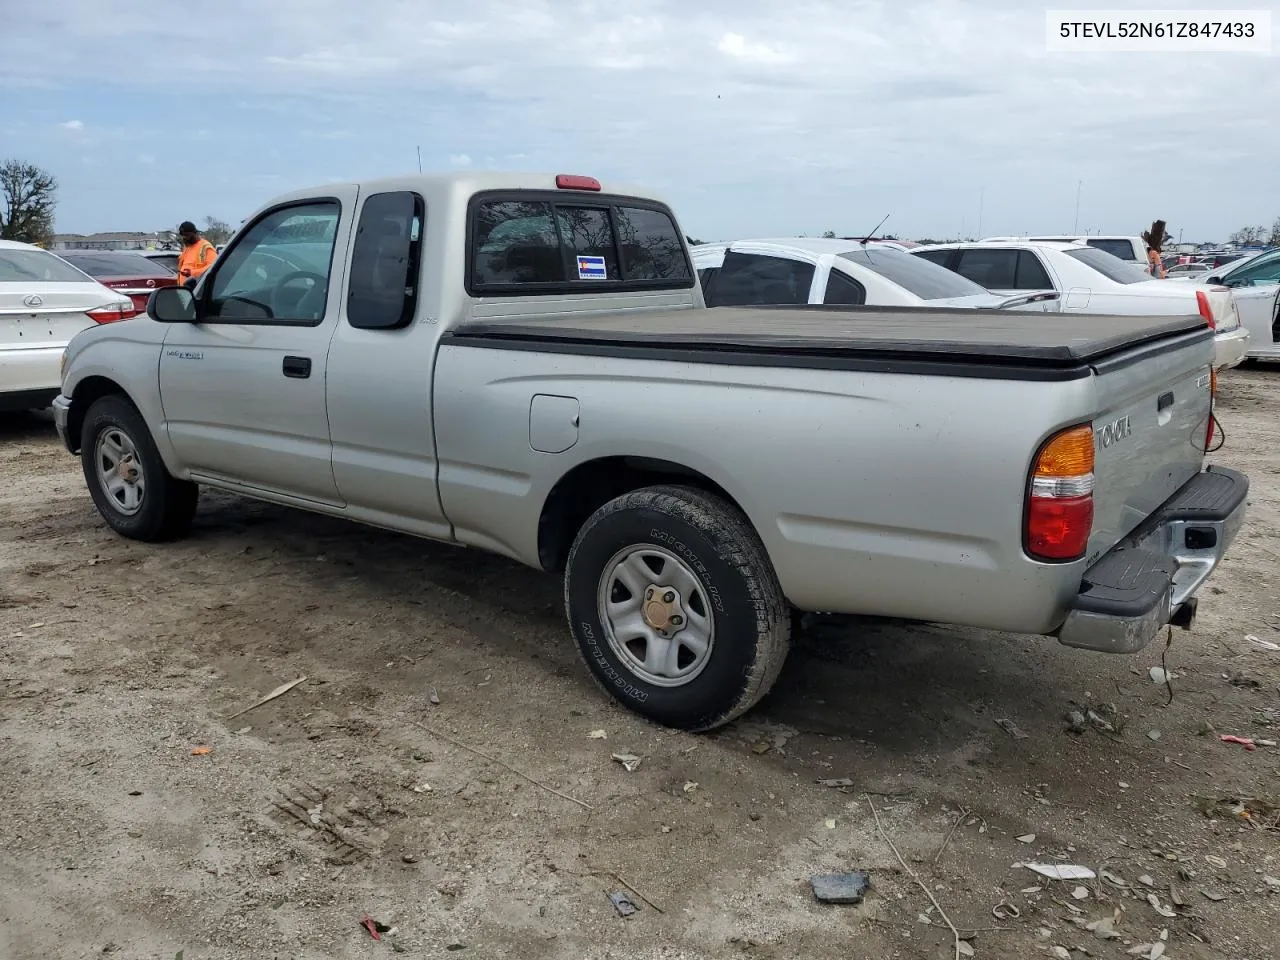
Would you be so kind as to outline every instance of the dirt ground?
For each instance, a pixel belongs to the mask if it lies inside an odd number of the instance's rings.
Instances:
[[[390,955],[520,958],[950,958],[955,950],[944,912],[979,958],[1126,957],[1140,943],[1165,943],[1167,958],[1261,960],[1280,954],[1280,838],[1256,801],[1248,818],[1218,800],[1280,798],[1280,747],[1224,744],[1218,733],[1280,739],[1280,655],[1247,637],[1280,643],[1280,369],[1250,368],[1224,376],[1220,411],[1228,442],[1215,459],[1252,475],[1250,521],[1203,596],[1196,630],[1175,633],[1167,658],[1173,691],[1151,679],[1164,645],[1127,658],[1084,653],[1045,640],[934,626],[846,620],[819,622],[798,644],[772,696],[740,723],[710,736],[660,730],[612,705],[593,687],[570,644],[557,580],[494,558],[206,491],[191,539],[155,548],[115,538],[100,520],[47,418],[0,420],[0,955],[4,960],[366,958]],[[871,893],[860,907],[815,903],[811,875],[856,868],[871,872]],[[1084,864],[1106,875],[1083,883],[1042,881],[1021,862]],[[234,715],[282,683],[308,679],[264,707]],[[1090,704],[1099,720],[1074,734],[1063,717]],[[639,912],[620,919],[607,894],[627,889]],[[1119,939],[1103,940],[1085,926],[1112,917]],[[360,923],[366,915],[393,928],[377,943]],[[633,773],[610,758],[614,752],[642,757]]]

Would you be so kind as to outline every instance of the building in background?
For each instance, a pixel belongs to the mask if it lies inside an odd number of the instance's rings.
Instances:
[[[75,234],[55,234],[51,249],[56,250],[160,250],[178,247],[176,235],[171,231],[156,231],[154,232],[108,232],[85,235]]]

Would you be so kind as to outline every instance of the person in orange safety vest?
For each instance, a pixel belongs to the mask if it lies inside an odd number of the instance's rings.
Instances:
[[[184,286],[193,287],[200,276],[210,268],[217,255],[214,245],[200,235],[194,223],[185,220],[179,227],[179,234],[183,246],[178,259],[178,270],[180,281]]]

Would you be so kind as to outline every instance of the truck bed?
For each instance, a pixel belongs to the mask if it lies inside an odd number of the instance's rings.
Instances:
[[[1180,346],[1197,333],[1209,341],[1213,334],[1200,316],[1122,316],[902,307],[805,306],[743,307],[517,316],[469,321],[445,334],[444,342],[504,349],[758,365],[893,370],[906,372],[915,365],[952,367],[948,374],[1043,379],[1069,379],[1087,375],[1091,365],[1137,347],[1177,340]]]

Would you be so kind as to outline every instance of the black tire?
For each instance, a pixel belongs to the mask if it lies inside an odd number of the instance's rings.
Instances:
[[[744,514],[720,498],[697,489],[674,486],[655,486],[625,494],[600,507],[582,526],[569,553],[565,577],[565,604],[570,626],[585,664],[603,689],[627,707],[659,723],[691,731],[704,731],[725,724],[746,712],[768,693],[780,673],[788,651],[791,625],[790,609],[762,543]],[[641,551],[649,546],[668,552],[684,563],[706,595],[705,602],[681,597],[709,615],[713,639],[697,674],[677,687],[650,682],[619,654],[614,632],[601,611],[600,591],[615,559],[633,547]],[[666,567],[660,567],[653,582],[660,583]],[[627,602],[631,590],[624,589],[621,602]],[[616,582],[606,596],[615,597]]]
[[[160,542],[185,535],[190,528],[198,498],[198,485],[172,477],[166,468],[144,419],[134,405],[125,396],[115,394],[96,399],[85,415],[81,436],[81,457],[83,472],[92,498],[98,510],[111,528],[127,538],[148,542]],[[135,512],[126,512],[103,488],[98,475],[98,439],[110,431],[117,431],[131,440],[144,482],[143,491]]]

